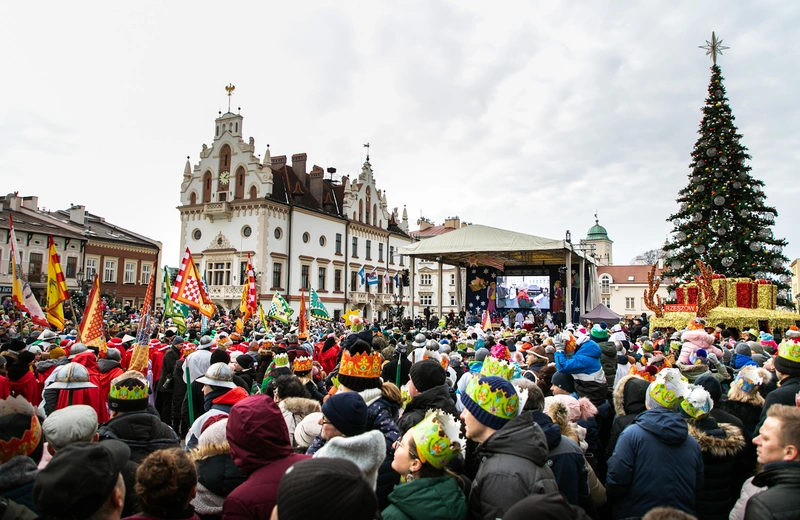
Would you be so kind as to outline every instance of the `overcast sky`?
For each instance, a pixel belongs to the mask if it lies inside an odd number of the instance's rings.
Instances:
[[[413,229],[420,214],[440,224],[446,216],[459,215],[463,220],[552,238],[585,237],[596,210],[613,241],[615,264],[625,264],[640,252],[660,246],[671,229],[665,218],[676,209],[677,191],[687,183],[688,167],[706,93],[711,62],[700,48],[714,31],[731,47],[719,60],[736,121],[752,156],[753,175],[766,182],[767,202],[779,210],[775,233],[788,239],[787,257],[800,256],[794,223],[800,220],[798,168],[800,163],[799,56],[800,1],[710,2],[602,2],[448,2],[428,0],[397,2],[185,2],[14,2],[4,5],[0,26],[3,78],[0,87],[0,191],[40,196],[40,206],[62,209],[77,203],[121,226],[163,242],[165,263],[179,264],[179,190],[187,154],[195,165],[203,143],[211,144],[217,112],[228,108],[224,85],[236,85],[232,108],[242,107],[244,138],[253,136],[260,155],[269,143],[273,156],[307,152],[310,164],[336,167],[339,174],[358,175],[367,141],[379,189],[387,189],[389,208],[406,204]]]

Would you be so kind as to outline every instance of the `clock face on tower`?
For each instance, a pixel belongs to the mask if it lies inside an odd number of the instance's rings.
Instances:
[[[230,175],[228,171],[225,171],[220,174],[219,180],[222,185],[227,185],[229,182],[229,177]]]

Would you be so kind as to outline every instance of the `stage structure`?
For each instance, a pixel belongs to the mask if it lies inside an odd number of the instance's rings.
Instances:
[[[481,314],[483,310],[503,312],[508,309],[523,310],[538,308],[543,312],[562,313],[562,320],[570,321],[599,304],[596,265],[589,251],[571,243],[569,230],[564,240],[550,239],[482,225],[470,225],[443,235],[427,239],[399,248],[398,254],[410,256],[410,280],[414,283],[415,258],[437,262],[439,266],[439,291],[442,287],[442,265],[451,265],[457,267],[456,282],[457,305],[468,312]],[[461,269],[466,269],[466,293],[461,286]],[[437,300],[439,317],[442,312],[441,305],[442,299],[439,293]],[[415,315],[415,304],[412,297],[410,308],[411,317]],[[417,294],[417,288],[411,286],[411,294]]]

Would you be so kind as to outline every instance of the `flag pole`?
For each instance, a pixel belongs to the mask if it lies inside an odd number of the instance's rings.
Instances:
[[[76,342],[80,342],[80,333],[78,327],[78,323],[79,323],[77,315],[75,311],[74,307],[71,296],[68,300],[71,313],[72,313],[73,321],[75,324],[75,329],[77,333],[76,336]]]

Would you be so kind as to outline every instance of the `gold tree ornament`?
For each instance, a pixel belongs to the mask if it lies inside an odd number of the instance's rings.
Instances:
[[[726,298],[726,285],[721,283],[716,291],[713,286],[713,269],[698,259],[696,263],[701,275],[694,278],[701,293],[702,291],[702,299],[698,293],[698,303],[696,317],[707,317],[709,312],[721,304]]]
[[[661,283],[661,279],[655,275],[657,265],[653,264],[648,274],[648,288],[644,290],[643,294],[646,307],[653,312],[658,319],[663,317],[663,302],[657,292]]]

